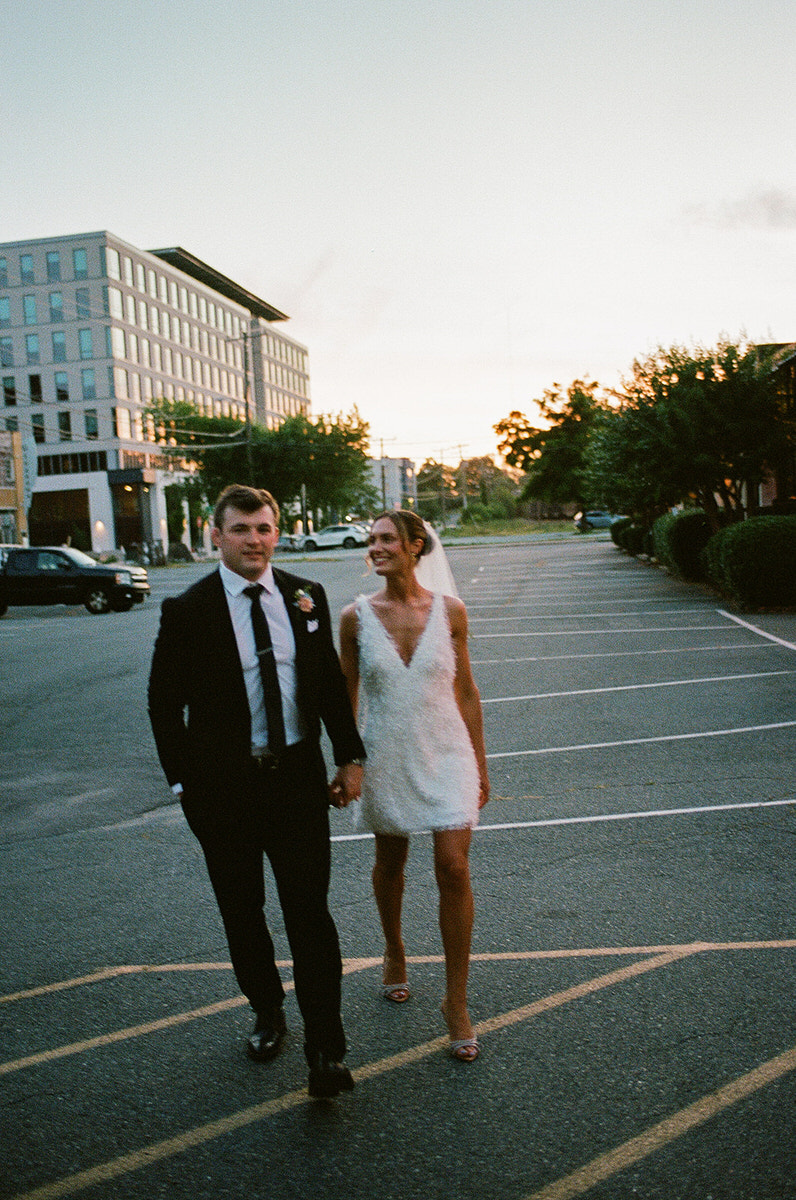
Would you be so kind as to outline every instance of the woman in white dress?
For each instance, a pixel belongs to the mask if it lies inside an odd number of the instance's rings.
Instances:
[[[480,695],[472,675],[467,644],[467,613],[459,598],[425,588],[419,580],[433,541],[445,561],[438,539],[414,512],[398,509],[375,518],[369,536],[369,559],[385,587],[373,596],[361,597],[341,615],[341,661],[367,753],[357,825],[375,833],[374,893],[385,938],[383,995],[398,1004],[410,999],[400,917],[410,833],[433,831],[435,873],[439,891],[439,918],[446,965],[446,991],[442,1009],[449,1030],[451,1054],[462,1061],[473,1062],[479,1051],[467,1007],[467,984],[473,916],[468,856],[472,829],[489,795]]]

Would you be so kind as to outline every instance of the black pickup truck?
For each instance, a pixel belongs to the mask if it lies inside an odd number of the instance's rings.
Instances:
[[[71,605],[83,604],[90,613],[127,612],[137,602],[142,602],[150,590],[146,569],[139,566],[118,563],[103,565],[80,551],[69,547],[4,547],[0,559],[0,617],[12,606],[32,606],[62,604]]]

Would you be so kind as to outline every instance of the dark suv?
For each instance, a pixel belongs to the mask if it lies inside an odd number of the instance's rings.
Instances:
[[[101,614],[109,611],[126,612],[137,602],[142,602],[151,591],[146,570],[138,565],[117,563],[101,565],[84,553],[69,547],[11,547],[6,549],[0,573],[0,617],[4,614],[9,606],[32,606],[61,604],[74,605],[83,604],[90,613]]]

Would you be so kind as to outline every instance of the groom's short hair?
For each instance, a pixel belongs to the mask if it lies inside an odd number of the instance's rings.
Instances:
[[[280,519],[280,508],[273,496],[267,490],[239,484],[231,484],[222,491],[215,504],[213,515],[213,524],[217,529],[222,529],[227,509],[232,507],[249,514],[257,511],[264,506],[270,507],[274,515],[277,527]]]

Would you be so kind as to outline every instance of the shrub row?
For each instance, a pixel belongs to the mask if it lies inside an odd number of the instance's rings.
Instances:
[[[655,521],[652,528],[653,552],[658,561],[671,572],[687,580],[697,581],[705,579],[705,571],[702,560],[702,554],[712,534],[703,509],[688,509],[678,513],[666,513]]]
[[[796,516],[757,516],[723,529],[709,540],[702,554],[702,562],[707,579],[723,593],[749,607],[790,607],[796,605]]]
[[[650,553],[672,573],[690,581],[707,581],[723,594],[749,607],[791,607],[796,605],[796,516],[757,516],[726,527],[712,535],[706,516],[700,508],[674,514],[668,513],[657,519],[649,532],[639,529],[628,519],[616,523],[611,532],[616,544],[631,554]]]
[[[623,517],[613,523],[610,529],[611,538],[617,546],[633,556],[637,556],[641,554],[652,554],[652,548],[650,532],[646,527],[635,524],[631,518]]]

